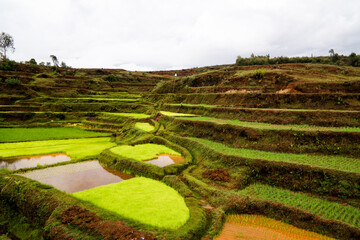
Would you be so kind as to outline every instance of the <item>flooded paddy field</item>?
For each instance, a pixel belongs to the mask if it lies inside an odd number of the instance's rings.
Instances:
[[[36,170],[24,173],[19,175],[35,180],[45,184],[51,185],[56,188],[63,191],[70,193],[77,192],[96,187],[103,185],[119,182],[134,177],[128,174],[113,170],[108,170],[100,165],[98,161],[87,161],[78,163],[63,165],[64,166],[51,167],[44,169]]]
[[[51,154],[45,155],[31,156],[16,158],[4,159],[0,159],[0,169],[2,168],[6,168],[12,171],[25,168],[30,168],[35,167],[41,165],[41,166],[48,165],[56,164],[56,163],[69,161],[71,160],[70,156],[67,155],[63,153],[60,153],[56,154]]]
[[[174,155],[163,154],[159,154],[161,155],[158,155],[157,159],[154,159],[146,161],[146,163],[149,163],[160,167],[164,167],[170,165],[180,163],[184,161],[186,159],[182,156]]]

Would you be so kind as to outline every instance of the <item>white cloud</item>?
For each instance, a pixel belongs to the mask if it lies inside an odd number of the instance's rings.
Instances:
[[[359,13],[360,1],[352,0],[343,1],[337,0],[322,1],[318,0],[289,1],[283,0],[247,0],[210,0],[206,1],[194,0],[81,0],[0,0],[0,30],[9,33],[14,37],[16,50],[10,57],[19,61],[34,58],[38,61],[50,61],[49,55],[53,54],[72,67],[92,67],[127,68],[131,70],[146,70],[169,69],[233,63],[237,55],[248,56],[252,53],[258,54],[283,55],[291,56],[307,54],[326,55],[331,47],[341,53],[360,52],[360,17]]]

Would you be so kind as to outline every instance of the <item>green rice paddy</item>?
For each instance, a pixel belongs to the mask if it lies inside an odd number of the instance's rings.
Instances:
[[[101,153],[104,149],[111,148],[117,144],[110,142],[110,137],[102,137],[100,138],[93,138],[73,139],[59,140],[37,141],[22,142],[10,143],[4,143],[0,144],[0,157],[6,158],[7,157],[28,156],[35,155],[39,155],[57,153],[65,153],[70,156],[72,160],[86,159],[87,158],[95,157]]]
[[[239,192],[247,195],[258,198],[277,202],[286,205],[301,209],[320,216],[328,219],[341,221],[356,227],[360,227],[360,209],[350,206],[328,201],[318,198],[307,195],[303,193],[295,193],[288,190],[285,190],[266,185],[258,184],[254,184]]]
[[[110,184],[71,194],[76,198],[90,202],[99,207],[117,214],[125,218],[153,227],[157,228],[173,230],[177,229],[186,223],[190,215],[189,211],[183,199],[178,192],[159,181],[141,177],[138,177],[118,183]]]
[[[121,145],[110,149],[110,151],[116,154],[125,158],[130,158],[139,161],[143,161],[152,159],[156,158],[160,154],[164,154],[177,155],[181,156],[181,154],[163,145],[148,143],[146,144],[141,144],[133,146],[127,145]]]
[[[53,139],[76,138],[94,137],[109,136],[109,133],[89,131],[78,128],[63,128],[56,127],[52,128],[0,128],[0,142],[8,142],[25,141],[48,140]]]
[[[148,123],[137,122],[135,125],[135,128],[148,132],[151,132],[155,130],[155,127],[152,125]]]
[[[323,168],[332,169],[348,172],[360,173],[360,159],[338,156],[317,155],[297,154],[286,153],[268,152],[264,151],[247,149],[239,148],[231,148],[223,144],[208,140],[204,139],[196,138],[189,138],[188,139],[202,144],[209,148],[210,148],[225,155],[229,155],[234,156],[252,159],[260,159],[269,161],[284,162],[291,163],[300,164]]]
[[[258,122],[247,122],[236,120],[221,119],[217,118],[209,117],[179,117],[179,119],[197,121],[202,121],[209,122],[222,125],[226,124],[243,127],[250,128],[265,130],[282,130],[305,131],[321,131],[344,132],[360,132],[360,128],[352,127],[322,127],[318,126],[300,125],[287,125],[273,124]]]
[[[151,116],[146,114],[138,113],[118,113],[106,112],[102,113],[104,114],[113,116],[124,117],[138,119],[143,119],[150,118]]]
[[[160,113],[166,116],[181,117],[193,117],[198,115],[192,114],[180,113],[172,112],[164,111],[160,111]]]

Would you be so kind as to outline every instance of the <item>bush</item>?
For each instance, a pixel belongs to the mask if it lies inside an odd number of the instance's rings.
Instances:
[[[354,53],[350,54],[350,56],[344,56],[337,53],[333,53],[329,56],[306,57],[308,56],[300,57],[285,57],[283,56],[271,58],[269,55],[263,56],[256,56],[252,54],[250,58],[243,58],[239,55],[236,60],[236,65],[241,66],[260,65],[277,64],[300,63],[309,63],[326,64],[347,65],[356,66],[360,66],[360,57]]]
[[[118,80],[118,76],[117,78],[114,74],[108,74],[110,75],[106,76],[104,80],[106,81],[113,82],[117,81]]]
[[[33,65],[37,65],[37,63],[35,59],[33,57],[31,60],[30,58],[29,64]]]
[[[21,83],[21,81],[19,79],[15,78],[9,78],[5,80],[5,83],[11,85],[11,86],[20,85]]]
[[[256,69],[253,74],[253,77],[258,80],[261,79],[263,79],[264,75],[265,77],[266,71],[265,69]]]
[[[357,53],[351,53],[349,56],[349,65],[353,66],[355,67],[360,66],[360,56],[358,55],[355,54]]]
[[[0,61],[0,70],[9,71],[13,71],[14,69],[14,67],[15,61],[11,61],[7,59],[6,60]]]

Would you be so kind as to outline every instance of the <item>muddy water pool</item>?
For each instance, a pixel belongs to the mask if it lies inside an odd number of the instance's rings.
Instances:
[[[12,171],[24,168],[28,168],[35,167],[39,165],[49,165],[61,162],[70,161],[71,159],[69,156],[63,153],[58,153],[54,154],[43,155],[33,156],[29,156],[21,157],[17,158],[5,159],[0,160],[0,169],[3,168],[7,168]]]
[[[45,169],[36,170],[24,173],[19,175],[36,180],[43,183],[51,185],[56,188],[64,191],[69,193],[73,193],[100,186],[123,181],[132,177],[131,175],[121,172],[113,170],[107,169],[101,166],[98,161],[87,161],[83,162],[54,167],[50,167]]]
[[[169,165],[183,162],[186,159],[182,156],[173,155],[165,154],[160,154],[157,159],[149,160],[145,162],[161,167],[164,167]]]

